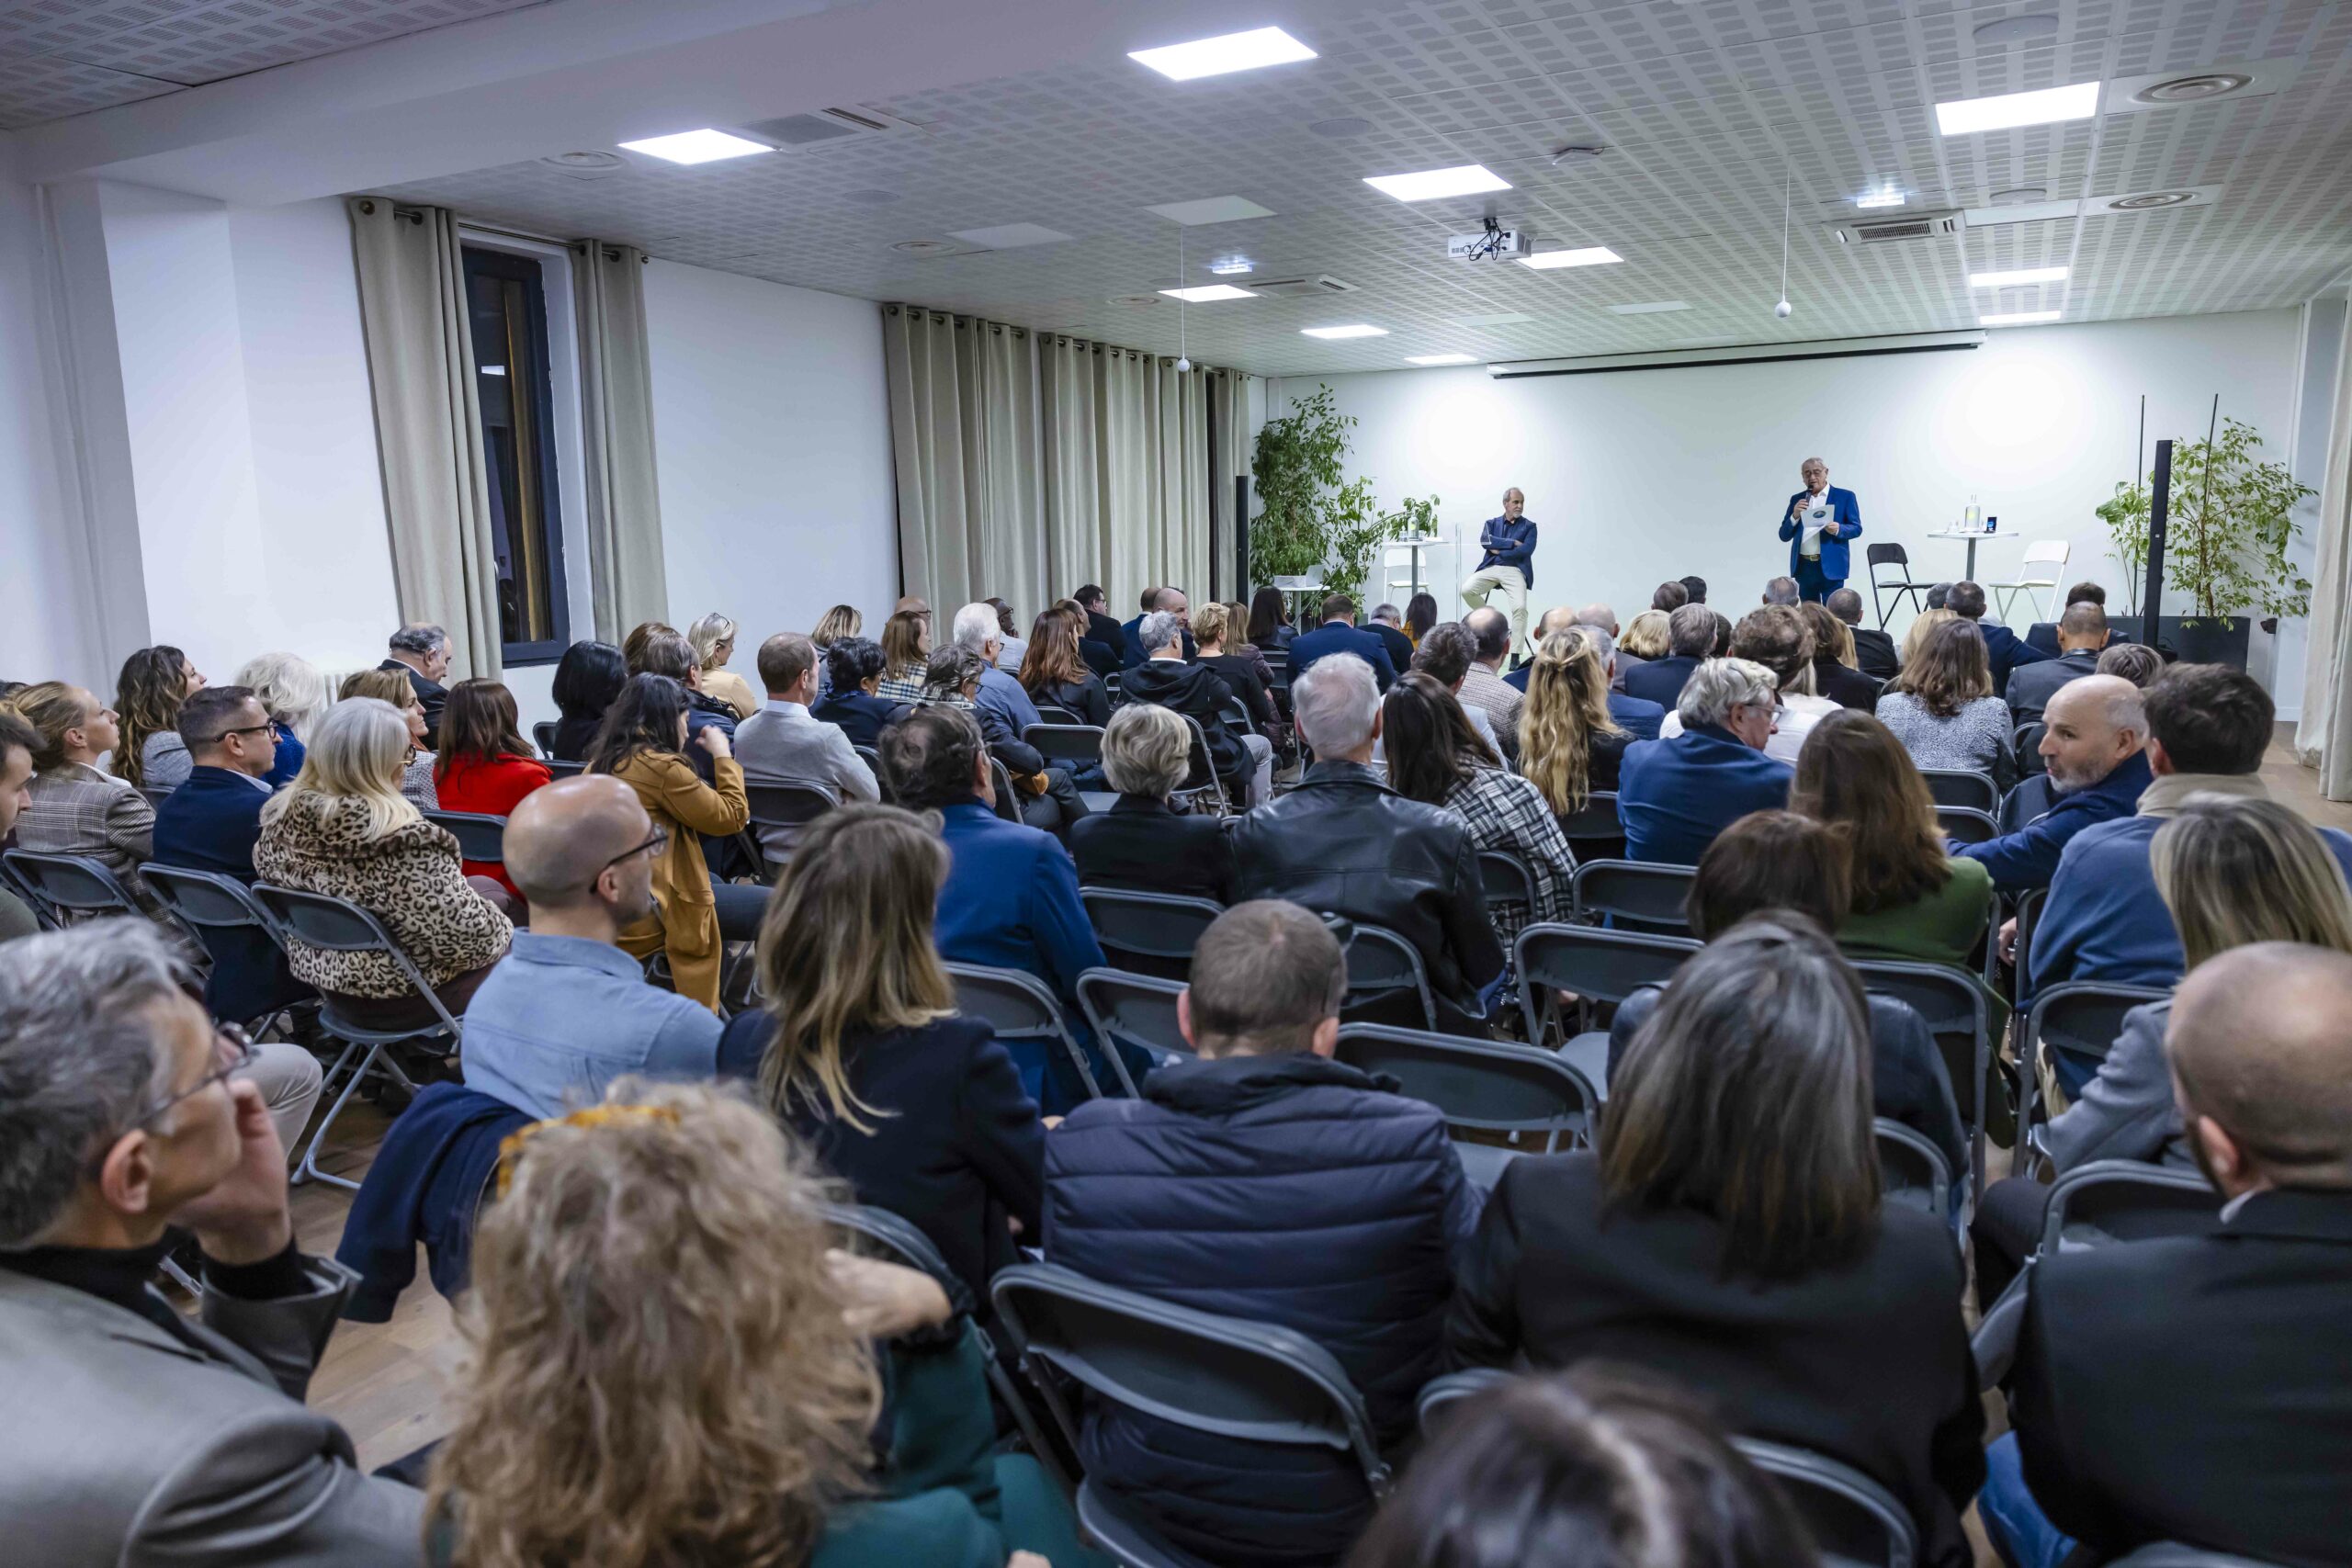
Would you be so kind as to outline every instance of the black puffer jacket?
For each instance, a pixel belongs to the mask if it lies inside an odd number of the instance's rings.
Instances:
[[[1235,699],[1232,688],[1217,674],[1202,664],[1169,659],[1148,659],[1128,670],[1122,678],[1122,697],[1128,702],[1143,702],[1165,707],[1197,719],[1204,732],[1214,768],[1231,791],[1245,771],[1249,751],[1221,716],[1221,710]]]

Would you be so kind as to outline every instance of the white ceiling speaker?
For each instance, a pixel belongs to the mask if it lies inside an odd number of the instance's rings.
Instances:
[[[2291,85],[2302,70],[2302,62],[2293,56],[2273,60],[2210,62],[2189,69],[2174,69],[2116,78],[2107,82],[2101,111],[2110,114],[2154,112],[2177,107],[2190,107],[2224,99],[2248,99],[2276,95]]]
[[[894,243],[889,248],[895,252],[910,255],[927,256],[949,253],[958,248],[949,242],[933,239],[911,239]]]
[[[2132,101],[2154,106],[2200,102],[2239,92],[2252,85],[2254,78],[2250,73],[2214,71],[2177,76],[2146,86],[2131,95]]]
[[[620,167],[624,161],[616,154],[599,151],[582,151],[566,152],[542,157],[538,162],[568,170],[587,170]]]
[[[2109,210],[2120,212],[2135,212],[2159,209],[2195,203],[2199,197],[2194,190],[2172,190],[2139,194],[2114,198],[2103,204]]]

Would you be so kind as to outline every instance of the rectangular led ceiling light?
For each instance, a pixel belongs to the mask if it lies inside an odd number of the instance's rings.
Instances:
[[[1905,206],[1906,198],[1903,193],[1896,191],[1882,191],[1856,198],[1854,205],[1859,209],[1869,209],[1897,208]]]
[[[2094,82],[2054,88],[1938,103],[1936,110],[1940,134],[1952,136],[2041,124],[2064,122],[2090,118],[2097,112],[2101,84]]]
[[[1691,308],[1687,302],[1677,300],[1657,301],[1615,305],[1608,307],[1611,312],[1622,315],[1634,315],[1683,311]]]
[[[1251,291],[1228,285],[1216,285],[1161,289],[1157,292],[1165,296],[1194,303],[1254,298],[1258,297]]]
[[[1412,202],[1514,188],[1480,164],[1472,164],[1384,176],[1366,177],[1363,182],[1401,201]]]
[[[769,146],[713,129],[704,129],[620,143],[624,149],[677,164],[691,165],[774,151]]]
[[[1537,270],[1546,270],[1622,263],[1623,258],[1604,245],[1545,252],[1521,258],[1521,265]]]
[[[1316,52],[1277,27],[1267,28],[1158,48],[1129,51],[1129,57],[1173,81],[1185,81],[1317,58]]]
[[[2069,268],[2064,265],[1976,273],[1971,274],[1970,282],[1973,288],[1992,288],[2064,281],[2069,275]]]
[[[1465,327],[1479,328],[1531,322],[1537,318],[1524,312],[1501,312],[1456,318],[1453,324]]]
[[[1348,324],[1301,329],[1304,335],[1328,340],[1357,338],[1388,334],[1385,329],[1364,323]]]
[[[969,244],[990,250],[1001,250],[1066,242],[1074,237],[1034,223],[1022,222],[963,231],[950,231],[950,237]]]
[[[2056,310],[2029,311],[1980,315],[1980,325],[1990,327],[2044,323],[2058,321],[2063,313]]]
[[[1419,356],[1408,356],[1407,362],[1411,365],[1427,367],[1461,365],[1474,363],[1476,357],[1468,354],[1453,353]]]
[[[1231,195],[1149,206],[1143,209],[1186,226],[1226,222],[1274,216],[1273,211],[1244,197]]]

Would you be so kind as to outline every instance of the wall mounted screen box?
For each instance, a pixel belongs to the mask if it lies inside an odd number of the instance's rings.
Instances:
[[[1781,344],[1738,345],[1489,364],[1488,375],[1497,379],[1617,371],[1645,370],[1744,363],[1871,356],[1883,355],[1973,349],[1984,344],[1987,334],[1980,330]]]

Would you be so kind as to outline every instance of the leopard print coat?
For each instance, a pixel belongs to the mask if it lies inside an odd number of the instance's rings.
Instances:
[[[288,798],[280,814],[265,822],[253,857],[260,879],[273,885],[340,897],[376,914],[434,988],[502,958],[512,942],[512,923],[469,886],[461,872],[458,842],[447,830],[416,817],[373,840],[363,839],[368,818],[363,801],[305,790]],[[296,977],[322,990],[367,998],[400,998],[412,990],[394,961],[380,953],[326,952],[288,938],[289,965]]]

